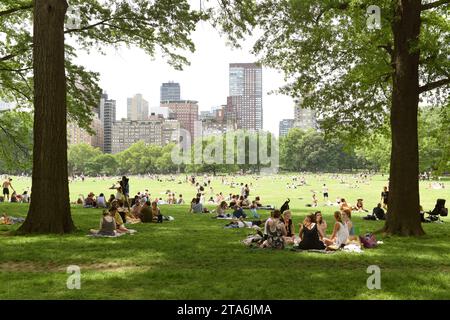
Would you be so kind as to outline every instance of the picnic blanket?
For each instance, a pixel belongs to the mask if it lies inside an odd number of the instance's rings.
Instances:
[[[326,254],[332,254],[336,252],[338,251],[328,251],[324,249],[324,250],[313,249],[305,250],[293,248],[292,247],[291,251],[300,252],[310,252]]]
[[[136,230],[132,229],[128,229],[128,232],[124,233],[122,233],[116,232],[115,235],[105,235],[97,233],[91,233],[86,236],[90,237],[94,237],[96,238],[100,237],[111,238],[115,238],[128,234],[133,234],[137,232]]]

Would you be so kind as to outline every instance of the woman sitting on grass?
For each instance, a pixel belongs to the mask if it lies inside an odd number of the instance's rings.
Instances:
[[[304,220],[302,225],[300,225],[299,237],[301,241],[296,248],[302,250],[322,250],[326,248],[325,244],[321,241],[322,235],[321,235],[316,222],[315,218],[315,214],[309,214]]]
[[[326,221],[323,218],[321,211],[316,211],[315,214],[315,219],[319,233],[320,238],[322,241],[325,236],[326,238],[327,225]]]
[[[356,240],[354,228],[353,224],[351,220],[351,211],[348,209],[345,210],[343,210],[341,214],[343,223],[347,226],[347,229],[349,233],[349,240]]]
[[[101,235],[106,236],[115,236],[116,234],[116,222],[114,218],[110,213],[108,210],[104,210],[100,222],[100,230],[96,230],[92,229],[89,231],[93,234]]]
[[[259,196],[256,196],[255,198],[255,202],[257,206],[258,207],[262,207],[262,205],[261,200]]]
[[[250,208],[250,212],[252,213],[252,217],[255,218],[259,219],[260,217],[261,216],[257,213],[257,209],[258,207],[256,201],[252,201],[252,203],[249,208]]]
[[[193,198],[191,202],[191,207],[189,212],[192,213],[203,213],[203,206],[200,202],[200,198],[198,197],[194,198]]]
[[[351,210],[350,206],[349,206],[344,198],[343,197],[340,201],[340,210],[342,211],[346,209],[350,209]]]
[[[97,198],[97,208],[107,208],[106,200],[104,195],[102,192]]]
[[[279,210],[275,210],[273,213],[273,217],[269,220],[266,225],[267,239],[262,243],[261,247],[263,248],[284,249],[284,245],[285,245],[283,236],[287,236],[286,229],[280,219],[281,214]]]
[[[282,221],[286,230],[286,236],[283,237],[284,239],[285,244],[293,244],[295,239],[295,233],[294,226],[292,220],[292,214],[290,210],[286,210],[282,215],[281,221]]]
[[[128,229],[125,227],[124,222],[118,210],[118,202],[113,202],[113,204],[112,206],[109,210],[110,215],[114,218],[116,225],[116,231],[120,233],[124,233],[128,232]]]
[[[222,218],[226,216],[226,210],[228,207],[228,206],[226,201],[222,201],[218,207],[217,207],[215,211],[217,216],[218,217]]]
[[[328,247],[335,249],[345,245],[348,239],[349,235],[348,228],[347,230],[347,226],[344,222],[343,224],[342,216],[340,211],[336,211],[334,214],[335,222],[334,229],[333,227],[333,232],[330,238],[324,238],[323,240],[325,244]]]
[[[357,211],[360,212],[367,212],[369,211],[365,209],[363,203],[363,199],[357,199],[357,203],[356,204],[352,209]]]
[[[151,205],[152,218],[153,222],[162,223],[163,219],[163,217],[161,214],[160,207],[159,209],[158,204],[155,200]]]

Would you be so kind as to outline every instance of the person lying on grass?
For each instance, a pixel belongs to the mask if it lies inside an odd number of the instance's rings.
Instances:
[[[305,218],[303,222],[300,226],[299,234],[300,242],[295,248],[302,250],[324,250],[326,247],[324,243],[321,239],[324,236],[319,232],[318,226],[316,222],[316,218],[315,214],[310,214]]]
[[[266,222],[265,228],[267,233],[267,239],[262,243],[261,247],[263,248],[284,249],[285,244],[283,237],[287,235],[285,226],[280,220],[281,214],[279,210],[274,210],[272,218]]]
[[[292,214],[290,210],[286,210],[288,211],[284,211],[280,220],[282,221],[284,226],[286,230],[286,236],[283,236],[285,244],[293,244],[295,239],[295,229],[292,220]]]
[[[333,229],[333,232],[330,238],[323,238],[323,240],[328,249],[338,249],[343,246],[345,245],[348,240],[349,236],[349,232],[347,228],[347,225],[343,222],[341,212],[336,210],[334,214],[335,222]]]
[[[25,219],[24,218],[20,218],[12,217],[9,216],[5,213],[4,212],[0,218],[0,224],[9,225],[15,224],[17,223],[21,223],[25,221]]]

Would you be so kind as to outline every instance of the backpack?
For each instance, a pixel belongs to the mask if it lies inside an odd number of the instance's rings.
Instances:
[[[367,248],[373,248],[377,246],[377,241],[374,235],[370,233],[367,234],[363,236],[361,234],[359,237],[360,241],[366,249]]]

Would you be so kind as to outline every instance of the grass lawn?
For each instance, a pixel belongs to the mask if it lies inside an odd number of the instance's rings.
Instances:
[[[85,236],[90,228],[97,228],[102,210],[73,207],[72,213],[78,231],[72,235],[12,236],[10,232],[18,226],[0,226],[0,299],[450,299],[450,219],[443,224],[423,224],[427,235],[420,238],[402,238],[394,237],[380,238],[385,243],[375,249],[366,250],[361,255],[341,252],[331,254],[301,253],[288,250],[276,251],[246,248],[240,242],[252,229],[224,229],[225,221],[211,219],[209,215],[189,214],[187,206],[161,206],[162,214],[174,216],[175,221],[158,224],[140,224],[131,226],[138,233],[113,239],[104,238],[94,239]],[[352,205],[358,197],[364,198],[366,207],[371,210],[379,200],[381,188],[388,183],[380,176],[374,177],[370,183],[354,188],[332,179],[327,175],[306,177],[308,185],[294,190],[285,188],[290,177],[281,175],[274,177],[264,177],[258,180],[250,177],[240,177],[235,181],[253,183],[251,198],[259,194],[264,202],[278,206],[289,196],[296,226],[311,209],[304,205],[310,202],[312,189],[318,191],[318,199],[321,200],[321,185],[327,182],[331,200],[344,196]],[[188,203],[196,191],[186,183],[152,181],[136,177],[130,179],[131,195],[146,188],[155,196],[169,189],[184,195]],[[78,194],[91,192],[110,194],[107,189],[114,180],[100,181],[71,182],[71,199],[75,200]],[[421,183],[421,202],[426,210],[433,208],[436,198],[442,197],[450,201],[448,180],[444,190],[427,189],[428,183]],[[69,290],[66,286],[67,275],[66,268],[70,265],[78,265],[81,269],[81,290]],[[366,271],[369,265],[378,265],[381,270],[381,290],[369,290],[365,284],[369,275]],[[362,220],[363,214],[355,213],[352,221],[360,233],[375,230],[382,226],[382,222]],[[0,203],[0,211],[13,216],[26,216],[27,205]],[[218,179],[213,182],[214,192],[239,193],[239,189],[223,186]],[[29,186],[30,180],[14,178],[13,185],[18,192]],[[333,207],[320,206],[331,231]]]

